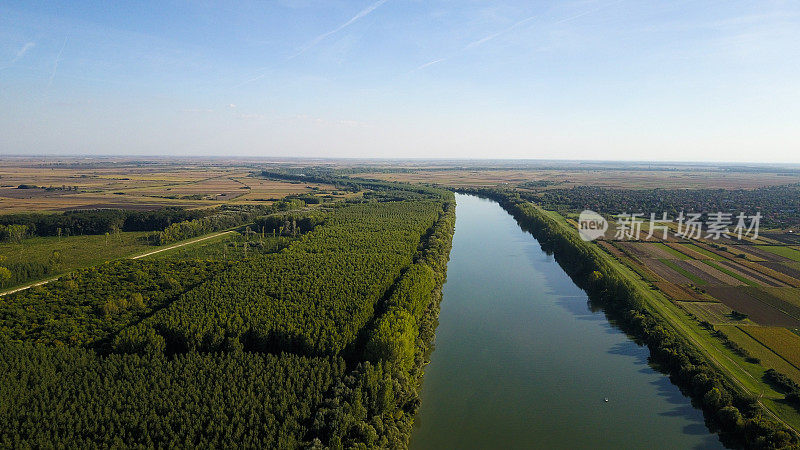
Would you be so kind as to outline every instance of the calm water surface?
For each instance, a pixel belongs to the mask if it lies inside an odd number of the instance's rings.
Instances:
[[[637,345],[607,321],[604,313],[590,311],[587,297],[529,233],[524,232],[496,202],[457,194],[457,223],[432,361],[426,370],[420,409],[410,447],[417,449],[517,448],[722,448],[716,436],[709,433],[700,413],[670,380],[647,365],[648,349]]]

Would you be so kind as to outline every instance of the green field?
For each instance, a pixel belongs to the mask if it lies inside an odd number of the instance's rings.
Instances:
[[[678,259],[684,260],[691,259],[689,256],[660,242],[652,244],[659,248],[673,255]]]
[[[721,260],[726,259],[719,255],[698,246],[693,244],[686,243],[681,245],[683,245],[687,247],[713,259],[714,260]]]
[[[702,262],[709,266],[722,272],[750,286],[757,287],[761,286],[759,284],[731,270],[721,266],[711,261],[703,260]]]
[[[155,249],[153,245],[148,245],[146,238],[147,232],[122,232],[112,235],[92,235],[61,237],[30,237],[19,244],[11,243],[0,243],[0,266],[8,267],[13,273],[25,266],[47,268],[44,274],[41,269],[34,272],[32,277],[19,273],[15,283],[9,283],[0,287],[8,288],[46,278],[78,268],[98,264],[108,260],[121,258]]]
[[[782,256],[796,262],[800,262],[800,251],[799,251],[787,246],[778,246],[758,245],[756,247],[780,256]]]
[[[717,328],[721,331],[731,340],[747,351],[750,355],[760,360],[762,365],[767,368],[772,368],[783,374],[788,376],[796,382],[800,383],[800,370],[796,367],[788,362],[775,352],[756,340],[751,336],[743,331],[742,329],[750,330],[756,328],[752,326],[748,327],[738,327],[734,325],[718,325]]]
[[[706,284],[706,281],[700,278],[674,263],[674,262],[667,259],[659,259],[662,263],[679,273],[690,280],[695,284],[699,286]]]

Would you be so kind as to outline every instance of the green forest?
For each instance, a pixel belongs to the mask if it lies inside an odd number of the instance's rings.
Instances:
[[[233,238],[147,260],[121,260],[71,272],[54,282],[4,297],[0,309],[0,367],[6,381],[0,385],[0,447],[191,446],[283,448],[310,447],[402,447],[408,444],[413,416],[418,406],[422,369],[430,352],[455,222],[455,199],[449,191],[387,183],[366,185],[369,194],[354,202],[339,202],[309,211],[291,211],[295,204],[243,212],[217,211],[197,217],[184,217],[159,229],[161,243],[241,225],[245,228]],[[12,222],[47,234],[50,218],[19,216]],[[123,228],[128,219],[109,213]]]

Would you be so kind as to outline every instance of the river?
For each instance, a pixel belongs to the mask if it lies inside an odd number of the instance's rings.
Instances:
[[[456,228],[431,364],[426,369],[420,408],[411,442],[412,449],[521,448],[722,448],[719,439],[707,430],[702,415],[667,377],[648,366],[648,348],[639,346],[608,321],[603,311],[591,311],[586,293],[576,286],[550,255],[546,254],[532,235],[522,230],[513,218],[494,201],[458,194]]]

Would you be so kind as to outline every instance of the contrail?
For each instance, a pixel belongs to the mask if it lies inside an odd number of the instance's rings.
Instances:
[[[538,15],[534,15],[521,20],[500,31],[493,33],[482,38],[471,42],[447,57],[440,58],[421,65],[410,71],[409,74],[439,63],[443,62],[456,56],[472,48],[477,47],[502,35],[509,32],[518,27],[538,17]]]
[[[559,20],[553,23],[553,25],[565,23],[579,18],[599,11],[623,2],[625,0],[616,0],[618,1],[611,2],[593,9],[585,11],[581,13]]]
[[[53,69],[53,71],[48,81],[47,88],[48,90],[51,86],[54,78],[58,69],[59,64],[65,47],[67,42],[67,37],[65,37],[64,41],[55,61]]]
[[[17,61],[23,57],[29,50],[35,46],[35,42],[27,42],[17,53],[15,57],[11,60],[11,64],[15,63]]]
[[[470,49],[481,45],[511,31],[528,22],[540,16],[533,15],[517,22],[506,28],[477,40],[470,43],[448,56],[425,63],[410,71],[409,74],[439,63],[443,62],[456,56]],[[554,22],[550,25],[556,25],[572,21],[584,16],[588,15],[620,3],[625,0],[618,0],[593,9],[585,11],[575,15]]]
[[[320,35],[298,51],[297,53],[287,59],[294,59],[315,46],[328,37],[346,28],[371,13],[376,9],[388,1],[389,0],[380,0],[362,10],[345,23],[330,31]]]
[[[287,61],[296,58],[315,46],[328,37],[346,28],[371,13],[376,9],[388,1],[389,0],[379,0],[359,12],[345,23],[334,29],[318,36],[303,47],[296,53],[287,58]],[[271,66],[269,66],[258,70],[259,74],[240,83],[232,88],[235,89],[258,80],[266,76]]]
[[[414,72],[439,63],[444,61],[448,59],[449,58],[440,58],[421,65],[410,72]]]

